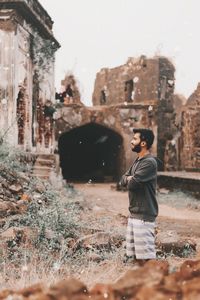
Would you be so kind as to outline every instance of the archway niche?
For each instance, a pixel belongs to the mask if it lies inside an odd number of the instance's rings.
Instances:
[[[59,139],[58,144],[60,159],[60,164],[62,171],[63,178],[69,181],[80,182],[94,181],[95,182],[110,182],[118,180],[121,173],[123,163],[122,159],[123,145],[122,137],[114,131],[104,126],[93,123],[89,123],[80,127],[78,127],[62,134]]]

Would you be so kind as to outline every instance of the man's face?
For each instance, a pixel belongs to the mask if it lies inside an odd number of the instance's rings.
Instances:
[[[140,133],[135,133],[131,142],[131,149],[133,152],[140,153],[141,151],[141,144]]]

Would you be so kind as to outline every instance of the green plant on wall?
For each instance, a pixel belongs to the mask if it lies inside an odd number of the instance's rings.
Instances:
[[[39,76],[41,81],[45,77],[45,73],[50,73],[55,60],[55,55],[54,55],[57,48],[55,44],[56,43],[51,40],[42,38],[39,34],[40,33],[36,32],[33,37],[33,34],[30,41],[30,52],[34,67],[34,69],[38,71]]]

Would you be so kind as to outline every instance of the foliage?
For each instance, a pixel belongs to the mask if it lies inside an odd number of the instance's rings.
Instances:
[[[51,40],[45,39],[40,36],[39,32],[35,32],[34,36],[32,37],[30,47],[31,51],[31,55],[35,69],[37,69],[40,79],[41,80],[44,73],[45,72],[49,73],[53,64],[55,60],[55,55],[54,55],[57,48],[56,47],[55,43]]]
[[[15,171],[24,172],[30,172],[33,163],[35,159],[34,155],[32,155],[19,148],[15,147],[12,147],[4,141],[2,141],[2,143],[0,145],[0,163],[3,163],[6,167]]]

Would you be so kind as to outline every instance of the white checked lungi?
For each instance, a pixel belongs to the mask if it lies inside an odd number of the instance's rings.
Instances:
[[[155,222],[149,222],[137,219],[131,218],[129,218],[128,221],[127,231],[126,238],[126,255],[129,256],[136,256],[136,259],[155,259],[156,257],[155,242]]]

